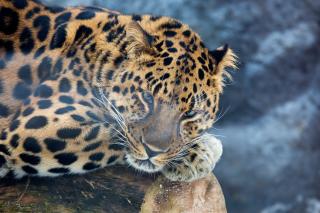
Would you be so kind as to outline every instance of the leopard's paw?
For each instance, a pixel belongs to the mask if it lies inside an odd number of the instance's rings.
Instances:
[[[216,138],[210,134],[205,134],[198,140],[200,140],[196,145],[192,147],[188,150],[188,154],[181,160],[171,163],[162,170],[163,174],[169,179],[173,181],[185,181],[189,182],[206,176],[211,173],[221,156],[223,151],[221,141]]]

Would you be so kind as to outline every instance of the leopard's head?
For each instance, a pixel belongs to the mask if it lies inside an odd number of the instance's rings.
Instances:
[[[107,65],[101,69],[104,77],[95,83],[101,88],[101,93],[111,112],[115,124],[112,133],[118,142],[127,148],[126,159],[131,166],[137,169],[151,173],[161,171],[169,178],[173,180],[183,180],[188,181],[199,178],[211,172],[216,162],[222,154],[222,147],[219,140],[206,132],[215,123],[219,102],[219,96],[222,92],[225,78],[230,76],[224,69],[228,67],[235,68],[235,56],[230,48],[226,45],[212,51],[208,50],[198,35],[186,25],[167,17],[156,18],[149,16],[144,16],[139,22],[128,20],[128,17],[117,17],[119,23],[125,23],[121,40],[114,39],[114,50],[109,54],[113,56],[113,66]],[[102,43],[110,33],[100,34]],[[114,27],[114,33],[118,29]]]

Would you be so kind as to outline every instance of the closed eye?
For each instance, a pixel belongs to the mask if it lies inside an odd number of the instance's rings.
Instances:
[[[197,113],[197,111],[193,110],[189,110],[185,112],[183,116],[185,117],[183,118],[190,118],[194,117]]]
[[[152,94],[148,92],[144,91],[143,90],[142,95],[143,99],[149,104],[152,105],[154,100]]]

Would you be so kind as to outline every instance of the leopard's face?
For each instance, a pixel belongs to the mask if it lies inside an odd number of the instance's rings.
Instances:
[[[145,45],[140,48],[138,53],[133,51],[133,56],[129,54],[127,63],[123,63],[116,75],[102,87],[108,88],[108,84],[112,84],[105,96],[106,102],[112,104],[113,118],[116,122],[115,129],[113,133],[117,141],[125,146],[127,151],[126,159],[130,165],[137,169],[150,172],[164,171],[170,179],[191,180],[211,171],[215,163],[221,155],[222,148],[219,140],[205,132],[214,124],[218,109],[219,99],[223,84],[224,66],[234,66],[234,56],[231,50],[226,46],[211,52],[204,45],[198,35],[186,26],[171,19],[163,23],[156,31],[147,29],[142,31],[142,41],[147,43],[137,45]],[[135,34],[141,29],[134,23]],[[187,178],[184,170],[192,171]],[[178,170],[180,164],[183,165],[182,172]],[[192,156],[187,160],[185,156]]]

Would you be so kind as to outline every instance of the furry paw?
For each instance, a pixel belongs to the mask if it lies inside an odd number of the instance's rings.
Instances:
[[[192,147],[188,150],[188,154],[183,159],[178,162],[175,162],[169,165],[174,164],[176,166],[166,166],[162,171],[165,176],[169,179],[173,181],[185,181],[189,182],[206,176],[211,173],[221,156],[223,151],[221,141],[216,138],[210,134],[205,134],[198,140],[200,140],[196,145]]]

